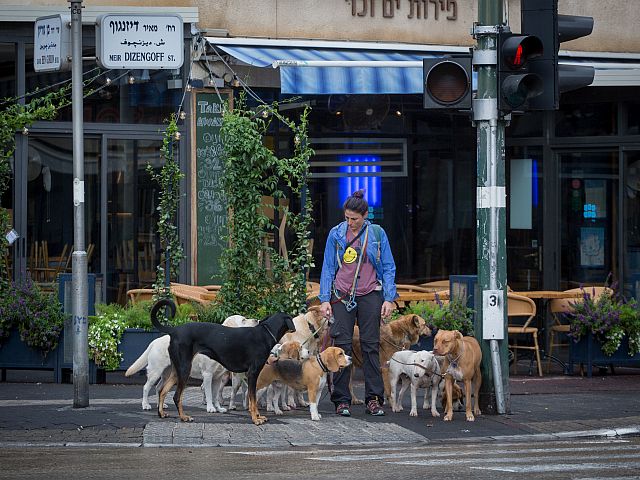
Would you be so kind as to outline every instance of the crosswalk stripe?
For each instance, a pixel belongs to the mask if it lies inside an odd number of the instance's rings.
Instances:
[[[561,456],[533,456],[522,458],[470,458],[460,458],[456,459],[456,465],[467,464],[479,464],[486,463],[509,464],[515,464],[532,462],[551,461],[565,461],[565,457]],[[392,462],[386,462],[403,465],[424,466],[431,466],[448,465],[452,461],[445,459],[437,460],[423,460]],[[638,452],[619,455],[589,455],[590,460],[611,460],[634,459],[638,457]],[[509,465],[503,468],[511,468]],[[498,469],[503,467],[494,467]]]

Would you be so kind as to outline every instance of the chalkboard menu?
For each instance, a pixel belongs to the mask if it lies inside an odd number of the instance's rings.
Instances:
[[[192,117],[195,124],[192,130],[195,136],[192,144],[195,151],[192,157],[192,202],[192,229],[191,233],[193,281],[198,285],[221,284],[220,258],[225,245],[224,237],[227,231],[228,213],[227,204],[223,188],[223,144],[221,138],[222,117],[224,102],[232,102],[231,91],[221,91],[222,101],[215,92],[196,91],[193,96]]]

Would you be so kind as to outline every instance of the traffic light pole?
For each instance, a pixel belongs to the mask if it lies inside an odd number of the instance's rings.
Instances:
[[[497,50],[498,26],[503,24],[503,0],[478,0],[478,22],[473,31],[477,44],[474,54],[474,64],[477,68],[478,81],[476,97],[473,101],[473,117],[477,131],[477,239],[478,285],[481,294],[475,298],[483,299],[482,307],[477,310],[476,337],[485,339],[481,343],[483,358],[482,364],[483,380],[479,401],[482,410],[487,413],[506,414],[510,408],[508,381],[507,341],[504,334],[506,330],[506,224],[505,161],[505,124],[498,113]],[[487,335],[487,324],[490,318],[497,320],[498,325],[494,329],[493,335]],[[487,293],[493,293],[494,303],[490,306]]]

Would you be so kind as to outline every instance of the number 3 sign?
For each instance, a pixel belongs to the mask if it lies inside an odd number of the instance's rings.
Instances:
[[[504,339],[504,303],[503,290],[485,290],[483,293],[483,339],[487,340],[494,339],[500,340]]]

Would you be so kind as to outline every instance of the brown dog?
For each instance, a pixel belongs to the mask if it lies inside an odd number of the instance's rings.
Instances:
[[[439,330],[435,337],[433,353],[444,357],[443,368],[445,378],[446,406],[444,420],[451,421],[453,417],[453,408],[452,404],[454,380],[464,381],[466,421],[474,421],[474,415],[480,415],[479,402],[479,392],[482,381],[480,367],[482,356],[479,343],[474,337],[464,336],[457,330]],[[475,402],[472,414],[471,401],[471,390],[473,381]]]
[[[314,306],[309,308],[307,312],[294,317],[293,320],[296,330],[292,332],[285,334],[281,340],[282,343],[290,341],[297,341],[309,350],[310,354],[314,355],[318,353],[320,349],[320,342],[328,327],[328,321],[321,312],[319,306]]]
[[[395,352],[407,349],[418,342],[420,336],[431,336],[431,331],[422,317],[414,314],[402,316],[395,320],[387,324],[381,325],[380,330],[380,344],[379,351],[381,370],[384,384],[385,398],[388,402],[391,394],[391,388],[389,378],[389,374],[388,363]],[[353,351],[353,360],[354,366],[362,368],[362,354],[360,344],[358,327],[355,326],[352,345]],[[363,404],[362,400],[357,399],[352,391],[352,404]]]
[[[265,365],[258,377],[257,384],[257,390],[264,388],[274,381],[279,381],[288,385],[297,390],[307,390],[310,404],[311,419],[317,421],[321,419],[318,409],[319,397],[326,382],[326,373],[331,372],[337,372],[342,368],[351,365],[351,358],[345,354],[343,349],[338,347],[328,347],[326,350],[301,362],[293,360],[280,360],[272,364]]]

